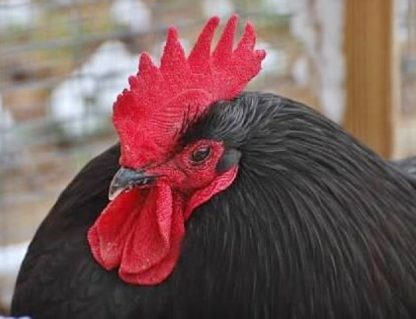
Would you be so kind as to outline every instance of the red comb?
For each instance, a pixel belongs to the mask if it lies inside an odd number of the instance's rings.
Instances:
[[[239,17],[235,15],[230,18],[214,51],[211,53],[211,44],[214,33],[219,23],[219,17],[212,17],[206,24],[188,58],[186,58],[184,50],[178,39],[178,34],[175,28],[169,29],[166,43],[159,68],[155,66],[147,53],[141,54],[138,75],[129,77],[130,89],[124,90],[115,103],[113,121],[120,138],[121,152],[120,164],[127,167],[137,168],[162,159],[170,152],[185,125],[205,112],[212,103],[221,100],[231,99],[237,96],[254,76],[260,71],[261,63],[265,56],[265,50],[254,50],[256,38],[253,24],[247,23],[241,39],[236,48],[233,48],[234,38]]]

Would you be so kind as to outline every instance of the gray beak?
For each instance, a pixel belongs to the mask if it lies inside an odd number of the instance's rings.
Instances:
[[[145,186],[151,184],[154,180],[156,176],[150,176],[146,174],[144,170],[135,170],[121,167],[114,176],[111,183],[109,188],[109,192],[108,196],[110,201],[114,200],[116,197],[124,191],[131,189],[135,187]]]

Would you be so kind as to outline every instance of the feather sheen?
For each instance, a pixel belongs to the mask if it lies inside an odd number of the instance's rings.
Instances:
[[[89,252],[85,233],[106,204],[107,187],[118,166],[119,147],[115,146],[89,163],[62,194],[36,234],[20,271],[13,302],[13,315],[32,315],[36,318],[239,318],[316,319],[416,319],[416,180],[411,175],[410,162],[389,163],[354,139],[340,127],[308,107],[280,96],[253,92],[243,94],[233,100],[216,102],[203,117],[193,122],[183,134],[180,143],[186,144],[199,139],[222,140],[227,148],[238,150],[241,154],[238,177],[230,187],[197,209],[188,222],[180,259],[171,277],[160,285],[149,287],[127,285],[119,280],[115,271],[107,272],[94,262]]]

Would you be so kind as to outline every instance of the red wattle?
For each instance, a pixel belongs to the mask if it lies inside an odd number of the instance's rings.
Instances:
[[[97,262],[109,271],[119,266],[119,275],[121,279],[129,283],[143,285],[150,285],[159,284],[171,274],[180,256],[181,243],[185,233],[184,223],[196,208],[207,201],[213,196],[227,188],[235,179],[239,168],[235,167],[214,179],[209,185],[196,191],[186,201],[181,193],[173,191],[168,184],[160,182],[149,189],[134,189],[121,194],[107,206],[88,232],[88,239],[92,253]]]
[[[130,283],[147,285],[160,283],[171,273],[180,253],[180,244],[184,235],[183,202],[179,195],[175,195],[174,202],[171,188],[167,184],[161,183],[152,188],[144,190],[135,189],[121,194],[112,202],[106,208],[88,232],[88,240],[94,257],[105,269],[110,270],[119,266],[119,274],[122,279]]]
[[[139,189],[135,189],[121,194],[113,201],[108,204],[94,224],[89,230],[88,235],[88,239],[93,256],[105,269],[110,270],[116,268],[120,264],[126,236],[130,233],[135,223],[135,219],[140,211],[144,197],[140,196]]]
[[[138,260],[134,260],[134,256],[129,255],[124,258],[124,253],[121,267],[120,265],[119,273],[120,277],[127,282],[135,284],[150,285],[158,284],[169,276],[172,272],[180,255],[180,249],[182,240],[185,232],[183,214],[183,207],[181,198],[177,195],[174,195],[174,201],[180,205],[173,205],[170,214],[170,221],[171,229],[166,229],[166,233],[170,232],[169,243],[169,248],[163,258],[157,263],[150,265],[139,272],[132,272],[133,268],[128,266],[131,264],[135,264]],[[163,217],[158,212],[158,218]],[[127,244],[124,250],[127,251]],[[175,197],[177,197],[177,201],[175,201]],[[158,246],[154,246],[156,250]],[[146,267],[146,262],[143,263]]]

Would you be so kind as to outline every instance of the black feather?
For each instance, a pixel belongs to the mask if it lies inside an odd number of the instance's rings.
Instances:
[[[359,319],[416,318],[416,182],[403,171],[385,161],[351,137],[338,126],[304,105],[270,94],[246,93],[232,101],[216,103],[202,119],[192,125],[183,136],[183,144],[202,138],[222,140],[228,148],[241,152],[239,175],[232,185],[196,211],[188,223],[180,260],[173,274],[165,283],[152,287],[137,287],[123,283],[114,272],[106,272],[93,261],[86,240],[86,232],[107,202],[107,190],[112,176],[118,168],[118,147],[114,147],[88,164],[63,193],[35,236],[21,269],[13,302],[13,315],[31,314],[36,318],[271,318],[298,319]]]

